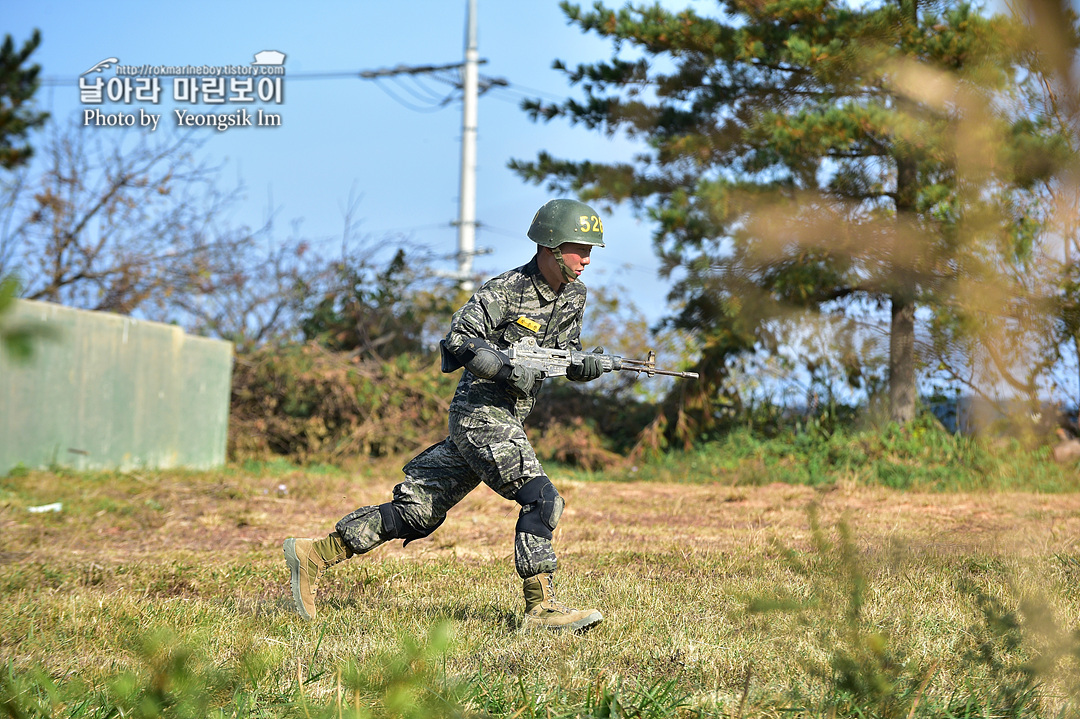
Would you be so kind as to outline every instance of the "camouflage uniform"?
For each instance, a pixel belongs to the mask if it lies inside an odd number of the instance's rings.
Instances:
[[[403,468],[406,479],[393,489],[393,511],[414,535],[404,543],[431,533],[444,521],[446,513],[482,481],[502,496],[511,500],[529,480],[545,475],[521,425],[532,409],[543,381],[538,380],[527,397],[516,398],[502,382],[478,377],[465,368],[449,410],[449,437],[421,453]],[[454,316],[444,345],[456,354],[468,338],[481,338],[502,352],[523,336],[534,336],[540,347],[581,350],[580,334],[587,289],[580,281],[568,282],[557,294],[543,278],[535,256],[529,263],[487,281]],[[352,553],[363,554],[386,542],[387,505],[362,507],[338,521],[336,530]],[[515,566],[522,579],[556,570],[557,560],[549,539],[517,530],[515,540]]]

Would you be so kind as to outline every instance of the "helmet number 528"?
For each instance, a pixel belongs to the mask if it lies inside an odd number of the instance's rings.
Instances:
[[[582,232],[589,232],[590,230],[594,232],[603,232],[603,228],[601,220],[595,215],[591,216],[581,215],[579,218],[580,227]]]

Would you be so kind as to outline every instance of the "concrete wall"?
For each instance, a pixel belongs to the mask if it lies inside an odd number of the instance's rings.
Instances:
[[[225,457],[232,362],[232,343],[186,335],[178,327],[111,314],[78,310],[48,303],[18,300],[13,311],[2,319],[7,327],[31,323],[46,328],[52,338],[35,342],[35,356],[27,363],[17,363],[0,349],[0,475],[20,464],[30,468],[58,465],[79,470],[189,467],[204,469],[223,465]]]

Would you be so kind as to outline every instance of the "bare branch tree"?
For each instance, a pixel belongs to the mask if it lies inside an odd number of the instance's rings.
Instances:
[[[293,221],[288,235],[282,238],[276,223],[277,210],[270,198],[264,224],[256,229],[229,221],[244,192],[242,186],[221,190],[221,166],[198,159],[201,144],[188,135],[147,135],[90,131],[72,125],[54,132],[44,147],[42,166],[0,178],[0,277],[13,272],[23,276],[23,297],[178,324],[192,331],[233,341],[242,352],[264,343],[341,336],[332,342],[371,354],[392,338],[409,336],[409,347],[420,342],[425,318],[444,304],[446,293],[429,269],[433,259],[402,236],[377,240],[360,233],[357,219],[359,198],[353,191],[344,210],[341,236],[312,239],[301,234],[299,221]]]
[[[188,136],[139,135],[90,132],[76,126],[56,130],[45,145],[45,169],[34,180],[23,174],[7,184],[0,244],[0,273],[16,271],[23,275],[26,298],[51,301],[87,309],[140,314],[149,319],[173,321],[178,299],[215,291],[208,278],[221,275],[213,271],[227,261],[247,232],[223,226],[220,219],[241,194],[240,186],[225,192],[218,188],[220,168],[194,158],[199,145]]]

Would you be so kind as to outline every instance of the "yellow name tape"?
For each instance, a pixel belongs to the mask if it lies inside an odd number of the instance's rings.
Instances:
[[[516,321],[517,324],[535,333],[540,329],[541,324],[524,316],[520,316]]]

